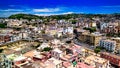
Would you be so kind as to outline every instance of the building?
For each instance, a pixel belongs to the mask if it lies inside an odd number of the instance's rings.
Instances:
[[[108,40],[100,40],[99,45],[99,46],[103,47],[107,50],[112,51],[114,51],[116,47],[116,41]]]
[[[110,67],[109,61],[103,58],[96,56],[92,55],[87,57],[86,57],[84,62],[90,65],[91,66],[95,67],[96,68],[110,68],[109,65]]]
[[[91,33],[87,30],[77,29],[78,34],[86,34]]]
[[[8,27],[19,27],[22,23],[22,21],[18,20],[11,20],[13,19],[9,20],[9,22],[7,24]]]
[[[73,34],[73,27],[68,27],[63,29],[63,33]]]
[[[120,26],[110,25],[109,26],[103,29],[102,31],[105,33],[113,33],[117,34],[120,33]]]
[[[69,62],[63,62],[63,68],[88,68],[94,68],[94,67],[86,64],[82,62],[77,62],[77,65],[76,63],[75,67],[74,66],[74,64]]]
[[[111,38],[111,40],[116,41],[116,50],[120,50],[120,38],[118,37],[116,38]]]
[[[45,34],[54,35],[58,34],[57,33],[57,28],[54,26],[47,26],[46,31],[45,29]]]
[[[60,49],[56,48],[53,50],[52,49],[51,56],[57,59],[60,59],[60,56],[62,56],[62,51]]]
[[[89,22],[89,27],[96,27],[96,25],[97,27],[96,22],[91,22],[90,24]]]
[[[102,30],[108,27],[108,23],[101,22],[100,25],[100,29]]]
[[[110,63],[118,67],[115,68],[120,68],[120,56],[119,56],[105,52],[102,52],[100,55],[101,57],[106,59],[110,61]]]
[[[92,45],[96,45],[94,46],[98,45],[98,44],[102,37],[101,34],[97,34],[93,33],[94,34],[87,33],[89,34],[79,34],[79,37],[78,37],[81,42],[86,43]]]
[[[111,38],[111,40],[113,40],[117,42],[118,43],[120,43],[120,38],[118,37],[116,38]]]
[[[49,59],[45,62],[46,66],[45,68],[58,68],[62,68],[62,61],[52,57],[52,58]],[[53,67],[51,67],[51,66],[52,66]]]
[[[23,39],[29,38],[28,37],[28,33],[22,32],[24,33],[19,33],[19,37]]]
[[[11,41],[11,36],[10,36],[7,34],[0,34],[0,43],[4,43],[10,41]]]

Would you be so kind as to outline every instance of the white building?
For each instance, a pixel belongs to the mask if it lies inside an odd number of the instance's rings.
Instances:
[[[26,32],[21,32],[23,33],[19,33],[19,37],[24,39],[28,38],[28,33]]]
[[[110,51],[114,51],[116,47],[116,41],[108,40],[100,40],[99,45],[99,46],[103,47],[108,50]]]
[[[38,50],[43,49],[47,47],[51,47],[50,46],[48,43],[44,43],[44,42],[40,45],[41,46],[37,48],[40,49]]]
[[[51,54],[53,55],[51,56],[57,59],[61,59],[59,58],[61,57],[63,52],[59,49],[58,48],[54,48],[56,49],[52,50]]]
[[[101,23],[100,25],[100,29],[103,30],[103,29],[108,27],[109,24],[107,23]]]
[[[73,27],[68,27],[63,29],[63,33],[67,33],[72,34],[73,32]]]

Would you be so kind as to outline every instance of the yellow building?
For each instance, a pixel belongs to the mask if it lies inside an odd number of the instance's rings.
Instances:
[[[102,36],[98,34],[99,35],[95,34],[91,34],[90,33],[86,34],[80,34],[79,36],[79,40],[84,43],[86,43],[92,45],[98,45],[99,42]]]
[[[91,22],[90,24],[89,22],[89,27],[96,27],[97,26],[95,22]]]

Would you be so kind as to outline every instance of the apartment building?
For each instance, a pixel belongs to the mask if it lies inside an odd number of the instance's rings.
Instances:
[[[85,43],[96,46],[97,45],[98,45],[100,40],[101,40],[102,37],[101,34],[97,34],[93,33],[94,34],[87,33],[89,34],[80,34],[79,36],[79,40],[84,43]]]
[[[114,51],[116,47],[116,41],[108,40],[100,40],[99,45],[99,46],[103,47],[107,50],[112,51]]]
[[[106,59],[110,61],[110,63],[116,66],[116,68],[120,68],[120,56],[119,56],[105,52],[102,52],[100,55],[101,57]]]

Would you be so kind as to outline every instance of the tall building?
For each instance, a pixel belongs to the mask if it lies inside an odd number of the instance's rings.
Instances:
[[[108,50],[110,51],[114,51],[116,47],[116,41],[108,40],[100,40],[99,45],[99,46],[103,47]]]
[[[101,34],[93,34],[95,33],[91,34],[87,33],[89,34],[80,34],[79,36],[79,40],[82,42],[92,45],[97,46],[98,45],[100,40],[101,40],[102,37]]]

